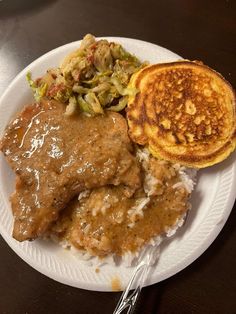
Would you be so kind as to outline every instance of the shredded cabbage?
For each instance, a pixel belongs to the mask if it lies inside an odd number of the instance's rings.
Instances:
[[[67,56],[59,68],[49,70],[41,79],[33,80],[30,73],[27,74],[27,79],[29,84],[33,91],[36,101],[38,101],[43,97],[60,101],[67,105],[66,111],[66,115],[71,115],[75,113],[79,110],[90,115],[101,114],[106,110],[121,111],[126,107],[129,96],[135,96],[138,91],[137,89],[128,87],[131,76],[146,64],[141,62],[133,55],[128,52],[119,44],[115,43],[111,43],[106,40],[96,40],[93,35],[88,34],[83,39],[78,49]]]
[[[126,96],[124,97],[123,97],[120,99],[118,104],[113,106],[111,106],[107,109],[109,110],[117,112],[122,111],[126,106],[128,101],[128,97]]]
[[[85,100],[88,104],[95,114],[103,113],[103,110],[99,101],[95,94],[96,93],[90,92],[87,94],[86,94],[84,98]]]
[[[82,96],[78,96],[77,101],[79,106],[81,110],[82,111],[89,114],[93,114],[92,108],[90,108],[89,104],[84,100]]]
[[[77,102],[75,97],[70,97],[69,102],[69,103],[66,108],[65,114],[66,116],[70,116],[74,115],[77,111],[78,105],[77,107]]]
[[[47,83],[43,82],[38,85],[36,83],[32,78],[31,74],[29,71],[26,75],[26,80],[27,78],[28,83],[32,90],[34,95],[35,100],[38,101],[43,97],[45,96],[47,91],[48,85]]]

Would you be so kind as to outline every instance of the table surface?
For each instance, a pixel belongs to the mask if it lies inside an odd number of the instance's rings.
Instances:
[[[55,47],[80,39],[88,32],[98,36],[118,36],[134,38],[152,42],[169,49],[190,60],[200,60],[219,71],[235,86],[236,80],[235,62],[236,42],[236,1],[158,0],[121,0],[117,1],[105,0],[33,0],[1,0],[0,5],[0,96],[17,73],[36,58]],[[223,313],[227,314],[236,313],[236,227],[236,205],[221,233],[207,251],[193,263],[175,276],[155,285],[143,289],[137,308],[136,313]],[[83,314],[88,313],[100,314],[112,313],[121,293],[109,293],[93,292],[72,288],[53,281],[34,270],[17,256],[0,236],[0,314],[78,313]]]

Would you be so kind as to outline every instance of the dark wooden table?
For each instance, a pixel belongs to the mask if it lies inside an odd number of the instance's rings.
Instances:
[[[236,50],[236,1],[160,0],[121,0],[117,1],[105,0],[2,0],[0,4],[0,95],[19,71],[39,56],[56,47],[69,42],[80,39],[87,33],[92,33],[98,36],[119,36],[136,38],[152,42],[167,48],[191,60],[198,59],[218,70],[235,86],[236,80],[235,58]],[[229,314],[236,313],[236,205],[233,210],[222,232],[206,252],[196,261],[184,270],[163,282],[143,289],[136,313],[210,313],[220,313]],[[121,293],[103,293],[86,291],[73,288],[55,282],[38,273],[19,258],[7,245],[0,237],[0,314],[80,313],[111,314]]]

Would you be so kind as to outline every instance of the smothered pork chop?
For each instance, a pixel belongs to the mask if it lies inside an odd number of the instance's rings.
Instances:
[[[79,197],[72,201],[52,228],[51,233],[54,235],[68,247],[72,246],[81,250],[85,250],[92,255],[103,257],[113,253],[120,257],[130,252],[135,253],[157,236],[166,234],[178,221],[184,217],[189,207],[188,199],[191,188],[183,182],[177,166],[174,166],[167,162],[158,160],[147,155],[145,160],[140,161],[140,165],[142,169],[143,181],[143,186],[136,190],[132,197],[128,197],[122,185],[116,186],[108,186],[82,192]]]
[[[140,169],[136,160],[132,153],[132,145],[128,137],[126,120],[120,114],[113,112],[107,112],[106,114],[88,118],[84,113],[74,117],[68,117],[64,115],[65,108],[64,104],[55,101],[43,100],[39,103],[28,106],[9,124],[1,144],[1,148],[12,168],[17,175],[16,191],[11,197],[12,208],[15,220],[13,234],[14,238],[20,241],[36,238],[44,234],[51,222],[57,219],[59,211],[63,209],[72,198],[83,190],[108,185],[123,185],[125,195],[130,197],[141,184],[140,175]]]

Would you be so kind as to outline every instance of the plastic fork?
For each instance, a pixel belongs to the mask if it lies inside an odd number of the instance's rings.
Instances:
[[[122,294],[118,303],[113,313],[113,314],[117,314],[124,313],[125,309],[127,314],[133,313],[138,298],[147,278],[148,273],[149,269],[157,260],[159,253],[159,247],[153,245],[143,252],[140,257],[140,261],[133,274],[126,288]],[[136,286],[136,288],[132,291],[132,286]]]

